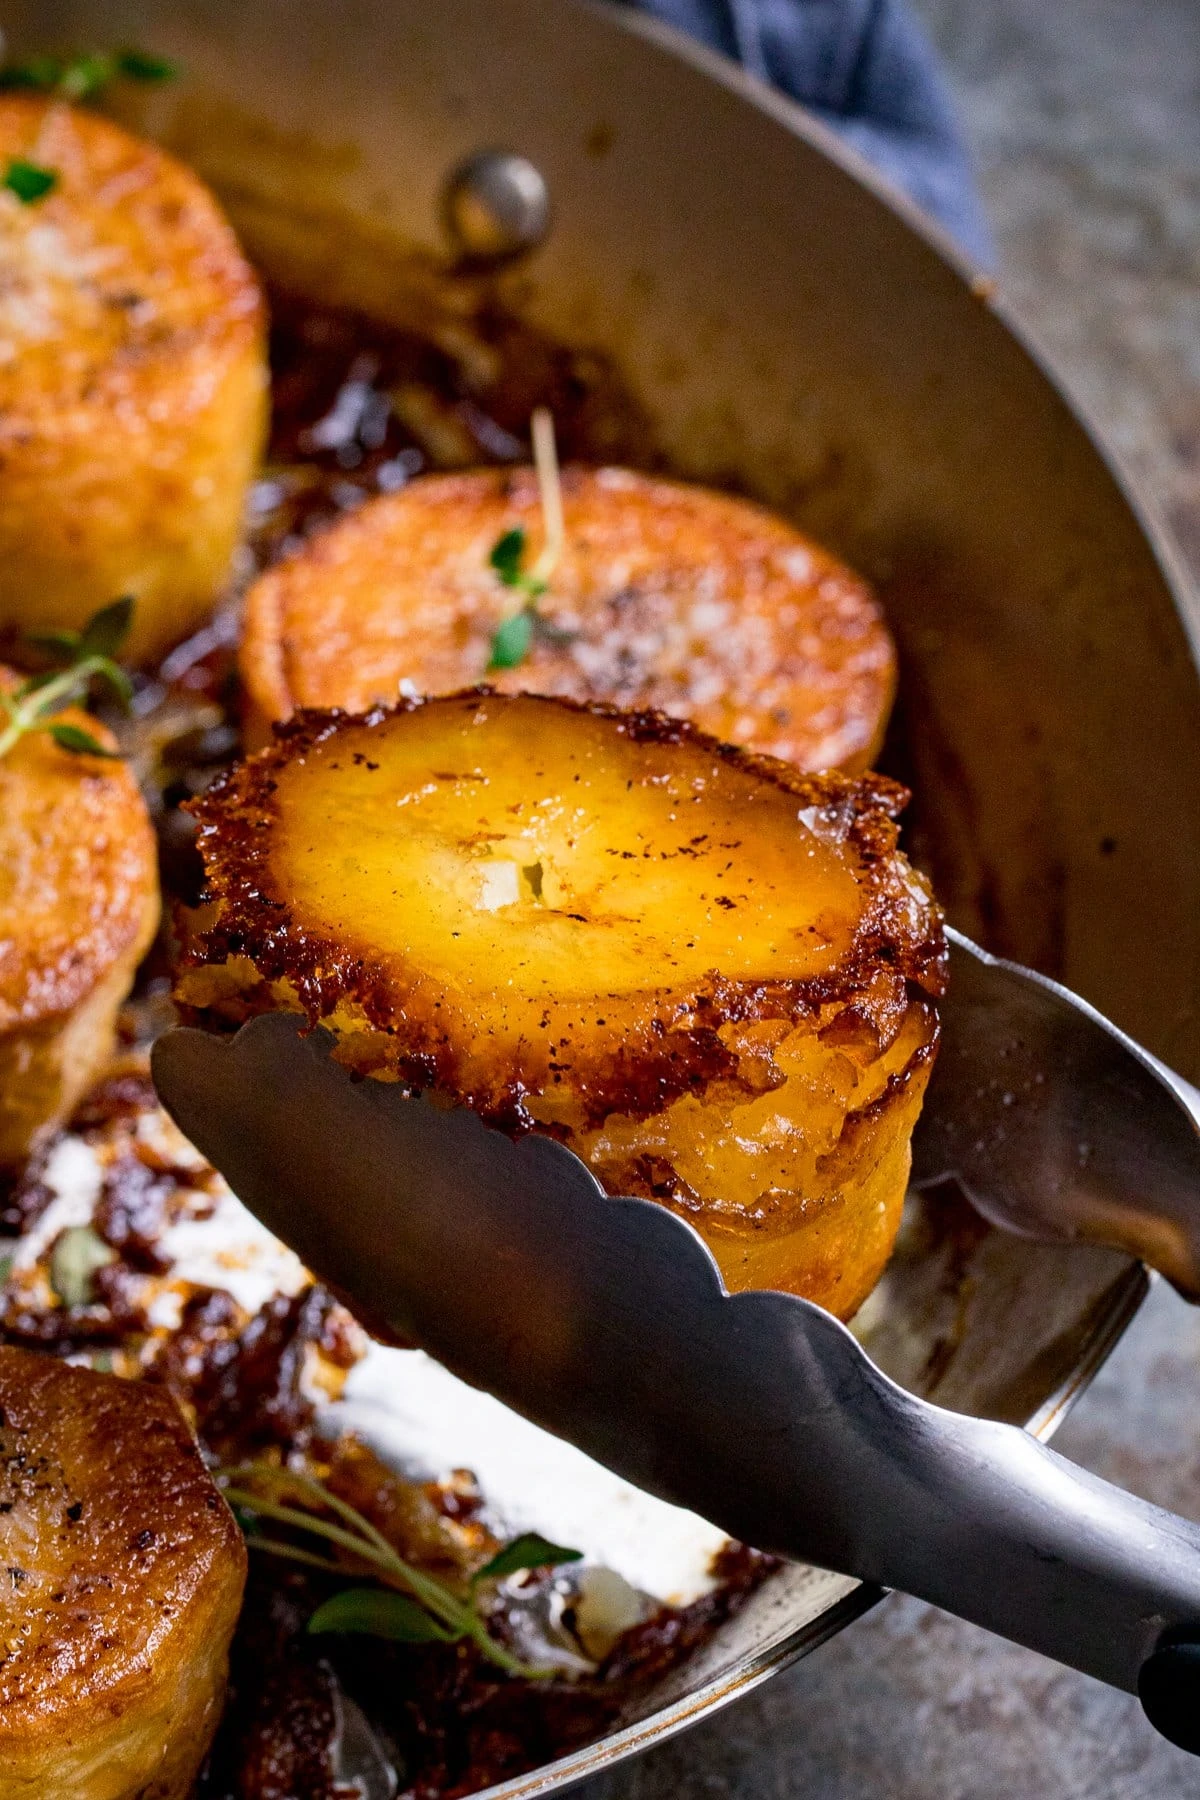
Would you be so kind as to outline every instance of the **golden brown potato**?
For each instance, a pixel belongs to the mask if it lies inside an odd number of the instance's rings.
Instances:
[[[934,1055],[945,954],[940,915],[926,884],[895,847],[902,790],[879,777],[805,776],[787,764],[732,749],[660,714],[630,715],[543,698],[472,693],[357,717],[307,713],[193,803],[210,894],[204,907],[181,921],[188,945],[177,991],[184,1004],[229,1022],[269,1008],[297,1008],[334,1029],[339,1059],[357,1071],[443,1092],[511,1132],[548,1129],[583,1156],[609,1191],[656,1196],[691,1218],[712,1246],[729,1287],[786,1287],[848,1317],[882,1271],[897,1227],[909,1169],[909,1140]]]
[[[0,1588],[0,1800],[185,1800],[219,1719],[229,1647],[244,1588],[246,1555],[241,1532],[210,1478],[180,1413],[166,1390],[78,1368],[37,1353],[0,1346],[0,1549],[7,1576]]]
[[[154,833],[135,779],[125,763],[66,752],[41,731],[25,735],[0,761],[0,1169],[21,1162],[42,1135],[62,1122],[112,1051],[116,1015],[158,924],[159,904]],[[111,746],[111,737],[97,721],[78,711],[60,715]],[[0,684],[10,685],[13,677],[0,667]]]
[[[865,769],[880,745],[895,687],[895,655],[879,606],[859,578],[781,520],[746,502],[703,489],[609,469],[567,469],[562,480],[567,546],[538,609],[545,622],[520,667],[486,676],[503,690],[541,692],[685,716],[715,736],[813,768]],[[484,679],[496,627],[521,603],[489,567],[489,553],[505,531],[523,526],[531,562],[542,543],[538,489],[531,469],[425,477],[396,495],[376,499],[258,580],[248,596],[240,663],[251,706],[251,740],[264,741],[265,725],[301,707],[340,707],[355,711],[408,694],[450,692]]]
[[[44,198],[28,204],[0,190],[0,627],[79,629],[100,606],[127,593],[138,601],[129,651],[134,660],[152,659],[201,622],[226,578],[265,421],[266,380],[263,306],[257,283],[215,201],[194,175],[166,154],[98,116],[40,97],[6,94],[0,96],[0,168],[16,157],[54,171],[58,185]]]

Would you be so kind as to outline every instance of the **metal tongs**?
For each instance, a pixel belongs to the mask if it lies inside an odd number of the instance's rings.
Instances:
[[[178,1027],[155,1045],[154,1078],[167,1109],[245,1203],[363,1315],[653,1494],[694,1510],[749,1545],[911,1594],[1140,1696],[1149,1718],[1171,1741],[1200,1754],[1200,1529],[1090,1476],[1016,1428],[953,1413],[911,1395],[882,1374],[843,1325],[807,1301],[770,1291],[726,1295],[710,1252],[690,1226],[653,1201],[606,1198],[587,1167],[562,1145],[536,1136],[514,1143],[464,1110],[447,1110],[374,1081],[353,1081],[329,1057],[330,1040],[291,1013],[256,1017],[230,1039]],[[914,1177],[922,1183],[955,1174],[977,1207],[1000,1226],[1047,1239],[1087,1238],[1138,1254],[1193,1299],[1200,1297],[1200,1096],[1069,991],[952,936],[952,978],[942,1048],[914,1149]]]

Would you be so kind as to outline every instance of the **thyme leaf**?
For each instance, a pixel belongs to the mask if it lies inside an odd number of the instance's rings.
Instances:
[[[414,1600],[405,1594],[384,1588],[359,1588],[346,1588],[318,1607],[309,1620],[307,1629],[310,1634],[341,1633],[359,1633],[408,1643],[454,1641],[458,1634],[437,1621]]]
[[[57,664],[73,656],[77,653],[80,642],[80,633],[64,630],[41,634],[33,633],[25,633],[25,642],[53,658]]]
[[[530,608],[526,607],[501,622],[492,639],[488,671],[517,667],[523,662],[528,652],[533,633],[534,617]]]
[[[55,723],[48,727],[49,735],[59,747],[73,754],[87,754],[111,760],[121,760],[119,752],[109,749],[90,733],[69,723]]]
[[[474,1574],[471,1581],[498,1580],[517,1571],[557,1566],[581,1560],[581,1551],[557,1545],[532,1531],[521,1535],[507,1544],[485,1565]]]
[[[117,1259],[115,1251],[103,1241],[90,1224],[65,1229],[55,1241],[51,1251],[49,1270],[50,1283],[55,1293],[65,1306],[73,1308],[91,1304],[95,1298],[94,1275]]]
[[[523,527],[517,526],[503,533],[496,542],[489,555],[489,564],[507,587],[519,587],[522,580],[521,566],[526,548],[526,534]]]
[[[44,198],[58,185],[59,174],[54,170],[21,158],[9,158],[0,186],[13,194],[24,205],[32,205]]]
[[[134,604],[132,596],[127,595],[113,601],[95,613],[87,623],[79,637],[79,648],[86,653],[107,658],[115,658],[127,639],[132,623]]]
[[[128,47],[116,52],[117,74],[126,78],[145,83],[155,83],[177,79],[181,72],[180,65],[175,61],[132,47]]]
[[[0,90],[24,89],[38,91],[51,91],[58,85],[64,66],[64,59],[47,53],[38,53],[17,64],[10,64],[0,67]]]

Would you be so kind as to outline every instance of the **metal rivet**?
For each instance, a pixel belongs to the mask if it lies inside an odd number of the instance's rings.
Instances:
[[[528,252],[543,242],[550,228],[550,202],[548,188],[539,170],[527,159],[511,152],[485,151],[470,158],[455,171],[447,185],[444,202],[446,227],[458,253],[474,262],[500,262]]]

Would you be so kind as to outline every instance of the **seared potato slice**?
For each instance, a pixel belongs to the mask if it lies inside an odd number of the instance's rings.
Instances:
[[[246,1555],[241,1533],[210,1478],[182,1417],[166,1389],[117,1379],[24,1350],[0,1346],[0,1548],[7,1576],[0,1588],[0,1800],[185,1800],[219,1719],[229,1648],[244,1588]]]
[[[583,1156],[609,1191],[655,1196],[689,1216],[708,1240],[730,1287],[785,1287],[848,1317],[881,1273],[898,1223],[909,1167],[909,1140],[934,1054],[945,954],[940,915],[926,884],[897,850],[894,818],[904,791],[878,777],[805,776],[787,764],[732,749],[661,715],[626,715],[551,699],[474,693],[362,716],[304,714],[194,803],[210,900],[182,922],[188,945],[177,991],[184,1004],[230,1022],[269,1008],[299,1008],[337,1033],[339,1058],[353,1070],[444,1093],[509,1131],[549,1130]]]
[[[685,716],[716,736],[814,768],[865,769],[879,747],[894,693],[896,656],[879,607],[862,581],[783,521],[746,502],[703,489],[610,468],[563,473],[566,547],[538,609],[544,622],[519,668],[486,675],[503,691],[548,693]],[[396,495],[376,499],[258,580],[248,596],[240,661],[252,709],[251,736],[262,742],[266,724],[305,706],[364,710],[406,694],[449,692],[485,679],[494,633],[520,601],[489,566],[488,555],[502,534],[520,525],[527,533],[527,563],[542,545],[540,502],[532,470],[423,477]]]
[[[0,1169],[20,1163],[43,1135],[63,1121],[111,1053],[117,1013],[158,924],[159,902],[154,832],[135,780],[125,763],[67,752],[42,731],[24,735],[0,762]],[[113,740],[100,723],[81,711],[60,714],[110,747]],[[0,667],[0,684],[14,679]]]
[[[0,167],[20,158],[54,171],[57,186],[31,205],[0,192],[0,628],[77,628],[117,594],[138,599],[129,652],[136,661],[153,659],[202,621],[226,577],[265,423],[266,379],[263,306],[257,283],[215,201],[196,177],[172,158],[97,115],[37,96],[0,94]]]

